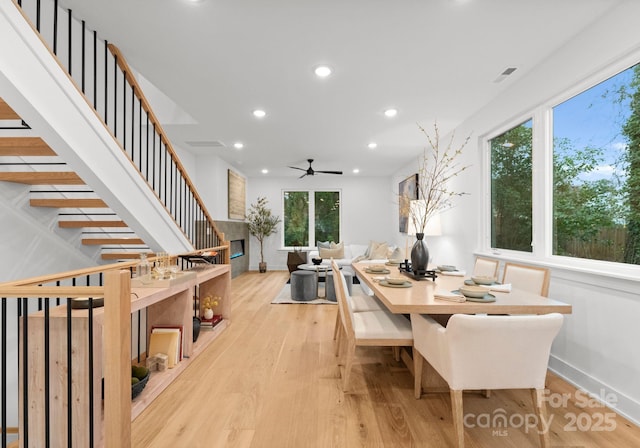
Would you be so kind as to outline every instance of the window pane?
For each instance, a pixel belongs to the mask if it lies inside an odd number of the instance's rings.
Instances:
[[[491,247],[531,252],[532,232],[532,121],[530,120],[490,140],[491,166]]]
[[[286,247],[301,246],[309,246],[309,192],[284,192],[284,219],[283,223],[284,229],[284,244]]]
[[[316,243],[320,241],[329,241],[340,242],[340,196],[339,192],[315,192],[315,239]]]
[[[554,159],[553,202],[553,253],[558,255],[629,263],[640,264],[640,70],[637,65],[556,106],[553,110]]]

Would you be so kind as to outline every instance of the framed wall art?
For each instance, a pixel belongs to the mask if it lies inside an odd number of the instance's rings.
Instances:
[[[418,199],[418,174],[415,173],[399,183],[399,231],[402,233],[407,233],[408,229],[410,201]]]
[[[245,195],[246,197],[245,188],[245,179],[237,173],[229,169],[228,172],[228,215],[229,219],[237,219],[241,220],[245,219]]]

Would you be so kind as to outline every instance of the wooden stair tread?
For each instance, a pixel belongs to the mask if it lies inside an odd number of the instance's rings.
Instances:
[[[35,172],[0,172],[0,181],[12,182],[33,185],[83,185],[84,181],[74,172]]]
[[[81,198],[77,199],[30,199],[30,205],[36,207],[68,208],[108,208],[108,206],[102,199],[94,199]]]
[[[140,259],[140,252],[107,252],[100,255],[103,260],[111,260],[132,259]],[[153,254],[147,253],[148,257],[153,256]]]
[[[132,245],[141,245],[145,244],[143,240],[139,238],[85,238],[81,240],[83,245],[107,245],[111,244]]]
[[[118,220],[75,220],[73,221],[59,221],[58,223],[60,228],[73,228],[96,227],[128,227],[124,221]]]
[[[1,97],[0,100],[0,120],[12,120],[21,119],[21,117],[4,101]]]
[[[40,137],[4,137],[0,139],[0,156],[58,156]]]

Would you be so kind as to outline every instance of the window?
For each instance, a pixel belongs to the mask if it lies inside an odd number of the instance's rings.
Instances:
[[[489,140],[491,159],[490,171],[491,187],[491,247],[497,248],[532,252],[532,119]]]
[[[574,257],[636,264],[640,264],[640,64],[612,77],[553,108],[553,254]]]
[[[283,223],[284,247],[311,247],[316,246],[318,241],[340,241],[341,216],[340,209],[341,196],[340,191],[283,191],[283,200],[284,218]]]

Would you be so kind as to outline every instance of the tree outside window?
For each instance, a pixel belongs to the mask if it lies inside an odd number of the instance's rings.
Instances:
[[[635,66],[593,87],[553,108],[553,133],[554,137],[553,158],[553,253],[557,255],[636,264],[640,263],[640,67]]]
[[[340,241],[340,191],[283,191],[284,213],[284,233],[284,247],[314,247],[319,241]]]
[[[490,140],[491,162],[491,247],[496,248],[532,252],[532,119],[521,124]]]

